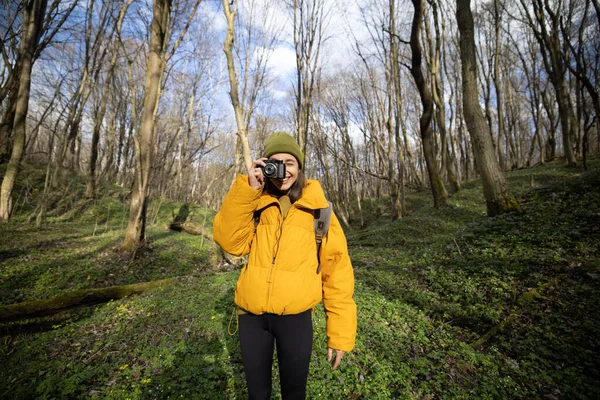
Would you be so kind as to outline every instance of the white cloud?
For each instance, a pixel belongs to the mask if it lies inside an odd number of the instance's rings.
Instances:
[[[200,2],[199,10],[205,20],[209,22],[210,28],[214,31],[219,32],[227,30],[227,24],[222,7],[219,3],[215,2]]]
[[[279,100],[283,100],[289,97],[289,91],[275,90],[273,94],[274,99]]]
[[[285,80],[289,78],[291,74],[295,73],[296,67],[295,51],[287,46],[277,46],[269,56],[267,65],[273,75],[278,78]]]
[[[327,39],[322,45],[319,62],[325,72],[331,72],[336,70],[347,63],[354,53],[352,48],[355,40],[364,41],[368,36],[368,32],[361,19],[361,8],[365,7],[366,0],[325,0],[325,6],[328,19],[324,27]],[[268,7],[275,12],[276,25],[283,27],[280,38],[283,42],[287,43],[287,47],[283,46],[276,48],[270,61],[270,65],[274,67],[274,74],[279,77],[288,78],[290,73],[294,72],[296,67],[295,52],[293,46],[293,26],[290,14],[292,10],[287,10],[278,2],[271,2]]]

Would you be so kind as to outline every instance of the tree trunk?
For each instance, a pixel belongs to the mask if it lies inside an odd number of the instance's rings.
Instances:
[[[21,64],[20,57],[18,57],[16,64],[12,72],[13,76],[7,87],[8,95],[6,108],[0,124],[0,164],[3,164],[9,161],[11,153],[11,148],[10,143],[12,135],[17,103],[19,88],[19,81],[21,74]]]
[[[322,32],[324,21],[327,16],[324,11],[324,2],[320,0],[292,0],[293,11],[293,38],[296,55],[297,79],[296,88],[296,106],[297,138],[300,147],[305,155],[313,101],[313,94],[318,74],[318,64],[323,36]]]
[[[136,148],[136,177],[131,198],[129,222],[127,228],[123,247],[125,251],[134,252],[141,246],[145,239],[145,228],[148,190],[153,151],[153,143],[155,127],[155,118],[159,103],[161,82],[165,66],[164,58],[167,34],[170,22],[170,17],[172,4],[172,0],[153,0],[153,17],[151,27],[150,44],[146,72],[145,94],[139,134],[135,136]]]
[[[104,154],[102,162],[103,169],[100,177],[106,177],[110,182],[114,182],[116,176],[115,171],[115,162],[114,164],[116,146],[117,112],[118,105],[113,100],[113,111],[110,117],[110,121],[108,124],[106,137]]]
[[[440,26],[437,3],[430,0],[434,21],[435,35],[435,43],[431,36],[429,28],[429,24],[425,21],[426,34],[428,41],[431,55],[428,59],[431,73],[431,79],[432,97],[436,108],[434,114],[440,134],[442,161],[442,168],[446,171],[448,180],[452,187],[454,192],[458,192],[461,188],[453,167],[449,147],[450,140],[446,126],[446,102],[444,94],[444,86],[442,78],[441,65],[444,50],[442,46],[444,32],[440,32]],[[442,19],[442,31],[444,24]]]
[[[47,4],[47,0],[34,0],[26,2],[23,12],[23,30],[20,50],[22,58],[22,62],[19,80],[19,93],[15,111],[13,130],[14,139],[11,155],[0,190],[0,222],[7,222],[11,216],[12,194],[25,143],[26,123],[31,83],[31,73],[33,65],[35,52],[43,29],[44,17]]]
[[[252,164],[252,159],[247,134],[247,128],[244,121],[242,107],[239,100],[238,85],[233,55],[234,30],[235,20],[235,16],[237,12],[237,0],[233,0],[234,9],[231,8],[229,0],[223,0],[224,11],[227,21],[227,31],[226,38],[224,42],[224,50],[227,60],[230,88],[230,98],[234,109],[237,127],[237,135],[242,145],[242,154],[246,170],[249,170]]]
[[[421,20],[423,17],[423,0],[411,0],[415,9],[412,23],[410,43],[412,54],[411,74],[412,74],[419,92],[423,109],[419,124],[422,142],[423,150],[432,191],[434,206],[439,207],[447,204],[448,195],[443,183],[437,164],[434,152],[433,139],[433,133],[430,126],[433,116],[433,100],[424,78],[421,68],[422,58],[422,53],[420,41]]]
[[[75,144],[76,138],[79,132],[79,126],[81,121],[83,109],[87,100],[90,90],[86,88],[89,75],[85,67],[81,74],[77,90],[76,90],[72,97],[69,112],[67,116],[64,128],[62,143],[57,153],[55,164],[55,170],[52,179],[52,187],[56,188],[60,187],[64,177],[65,162],[70,151],[71,154],[71,161],[74,157],[75,151]]]
[[[390,23],[391,79],[392,83],[391,88],[394,93],[394,97],[395,111],[393,115],[394,119],[394,136],[390,135],[390,148],[391,142],[395,143],[394,151],[396,155],[397,177],[391,176],[392,180],[391,185],[393,204],[393,219],[402,218],[405,214],[405,200],[404,179],[405,159],[402,151],[400,131],[403,121],[403,117],[402,113],[403,109],[402,99],[400,70],[398,48],[396,34],[396,23],[395,0],[390,0]],[[395,166],[392,162],[389,167],[393,170]]]
[[[552,10],[550,5],[547,1],[537,0],[530,2],[520,0],[525,14],[531,28],[539,44],[545,67],[555,92],[558,109],[563,141],[564,155],[568,166],[573,167],[577,165],[571,142],[571,138],[575,136],[573,131],[574,127],[574,117],[566,82],[566,66],[567,62],[561,48],[559,23],[562,18],[560,10]],[[533,17],[530,11],[531,5],[533,9]],[[561,7],[561,2],[557,2],[557,6]]]
[[[556,156],[556,132],[558,124],[557,119],[555,113],[555,108],[553,107],[552,100],[547,90],[542,90],[542,103],[548,119],[548,138],[545,145],[546,159],[550,160],[554,160]]]
[[[48,152],[45,178],[44,187],[40,203],[40,210],[36,217],[36,227],[40,228],[43,222],[45,217],[46,207],[46,199],[49,186],[49,182],[51,166],[51,160],[54,147],[54,137],[56,136],[51,133],[50,132],[50,136],[48,148]]]
[[[126,186],[128,170],[131,163],[131,143],[135,134],[137,122],[134,122],[137,120],[135,107],[135,101],[132,101],[131,116],[131,121],[128,120],[127,115],[127,107],[125,106],[122,112],[120,121],[121,125],[119,144],[119,156],[122,149],[122,161],[117,164],[120,165],[120,169],[117,181],[117,184],[123,187]],[[135,93],[133,93],[134,97]]]
[[[504,116],[503,93],[502,85],[500,79],[500,52],[501,38],[500,34],[501,28],[501,20],[499,0],[494,0],[494,19],[495,39],[493,71],[493,79],[496,96],[496,103],[498,119],[498,128],[497,149],[501,167],[504,171],[506,164],[505,154],[503,150],[504,140],[507,136],[506,133]]]
[[[483,183],[484,194],[486,201],[488,216],[493,216],[512,211],[520,211],[520,206],[512,195],[501,169],[495,156],[490,134],[482,111],[478,102],[479,96],[477,86],[477,67],[475,54],[474,27],[473,19],[470,7],[470,0],[457,0],[457,9],[456,13],[460,38],[460,55],[462,68],[464,117],[470,134],[476,163]]]
[[[100,131],[106,113],[106,109],[109,97],[109,90],[111,86],[119,51],[119,45],[116,39],[113,44],[112,55],[100,100],[100,103],[95,114],[90,153],[90,159],[88,169],[88,173],[85,196],[88,198],[93,198],[96,186],[96,165],[98,157],[98,146],[100,139]],[[128,8],[133,0],[128,0],[123,6],[120,11],[115,28],[117,38],[119,38],[122,24]]]
[[[557,98],[563,143],[563,149],[566,161],[568,166],[573,167],[577,165],[574,153],[573,151],[571,137],[573,136],[572,132],[574,125],[572,115],[572,109],[570,105],[569,96],[570,96],[567,89],[564,73],[562,77],[559,76],[552,80],[555,90]]]
[[[94,15],[95,9],[95,0],[90,0],[86,6],[87,8],[85,38],[85,56],[78,86],[73,96],[71,106],[65,127],[65,139],[63,139],[62,147],[57,156],[56,166],[51,185],[56,188],[61,185],[66,177],[64,171],[65,167],[76,173],[80,172],[80,162],[81,144],[80,127],[82,123],[86,104],[92,92],[93,87],[97,84],[103,62],[109,47],[103,39],[107,36],[106,28],[110,13],[110,7],[102,7],[98,15]],[[99,28],[94,38],[94,26],[96,22]]]

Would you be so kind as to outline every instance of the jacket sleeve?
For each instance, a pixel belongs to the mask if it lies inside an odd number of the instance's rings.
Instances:
[[[345,236],[337,217],[332,213],[329,231],[322,243],[320,258],[322,268],[323,302],[327,318],[326,327],[329,347],[337,350],[348,351],[352,350],[355,344],[357,324],[357,314],[356,305],[353,299],[354,285],[354,275],[349,255]]]
[[[262,191],[253,189],[248,183],[248,177],[243,175],[238,175],[234,183],[227,194],[213,222],[213,238],[217,244],[221,246],[225,252],[238,256],[245,255],[249,253],[254,231],[254,227],[253,214],[257,207]]]

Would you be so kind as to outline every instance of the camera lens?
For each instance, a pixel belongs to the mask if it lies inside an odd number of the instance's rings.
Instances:
[[[268,176],[274,175],[276,172],[276,166],[275,166],[272,164],[266,164],[264,168],[264,174]]]

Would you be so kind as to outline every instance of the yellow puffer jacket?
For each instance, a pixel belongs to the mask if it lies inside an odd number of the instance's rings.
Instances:
[[[317,275],[317,262],[314,228],[314,210],[329,206],[318,181],[308,180],[300,199],[293,204],[283,221],[278,199],[261,190],[255,190],[249,185],[247,176],[239,175],[226,196],[219,212],[215,218],[213,228],[214,240],[228,253],[239,256],[250,254],[248,264],[242,269],[235,291],[235,304],[253,314],[271,313],[283,315],[300,313],[312,308],[322,300],[327,314],[328,347],[338,350],[349,351],[354,347],[356,334],[356,306],[353,300],[354,278],[344,233],[336,216],[332,214],[328,234],[323,239],[320,252],[321,272]],[[260,221],[254,236],[254,214],[255,210],[262,210]]]

